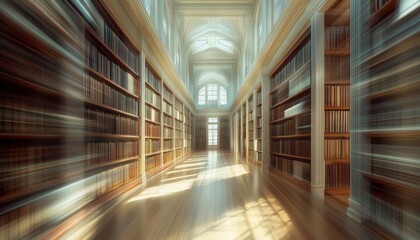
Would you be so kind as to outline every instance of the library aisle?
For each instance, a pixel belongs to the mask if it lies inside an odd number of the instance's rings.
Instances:
[[[226,152],[210,151],[195,154],[189,159],[153,179],[147,187],[130,197],[107,215],[93,229],[86,238],[93,239],[373,239],[378,238],[363,227],[346,216],[341,212],[319,200],[314,199],[307,191],[294,187],[289,187],[290,183],[283,180],[272,174],[263,174],[260,170],[241,161],[239,157]]]

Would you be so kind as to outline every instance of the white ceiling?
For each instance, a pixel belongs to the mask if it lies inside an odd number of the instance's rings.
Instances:
[[[255,4],[255,0],[173,0],[174,14],[177,14],[181,21],[182,35],[184,39],[184,47],[189,63],[189,78],[199,85],[207,81],[218,81],[229,87],[236,78],[236,71],[238,64],[238,58],[243,45],[243,40],[247,30],[247,22],[251,18],[254,11]]]

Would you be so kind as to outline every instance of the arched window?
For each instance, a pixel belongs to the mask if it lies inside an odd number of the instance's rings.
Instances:
[[[198,105],[227,105],[227,92],[225,88],[224,87],[214,83],[210,83],[200,88],[198,95]]]

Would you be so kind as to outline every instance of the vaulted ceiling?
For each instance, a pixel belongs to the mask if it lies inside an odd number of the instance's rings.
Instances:
[[[188,59],[189,67],[189,79],[198,86],[210,81],[218,82],[231,90],[231,91],[237,79],[237,71],[240,58],[240,52],[242,48],[245,37],[249,32],[250,25],[255,6],[255,0],[173,0],[174,14],[178,15],[181,21],[182,36],[184,40],[184,53]]]

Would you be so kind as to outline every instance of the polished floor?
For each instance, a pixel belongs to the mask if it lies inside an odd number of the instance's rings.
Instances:
[[[308,193],[269,173],[263,173],[256,168],[245,164],[232,154],[215,151],[211,151],[204,153],[199,153],[168,171],[156,177],[143,189],[129,198],[104,217],[84,238],[93,239],[215,239],[223,240],[230,239],[374,239],[377,238],[361,225],[348,218],[344,213],[319,200],[315,199]]]

